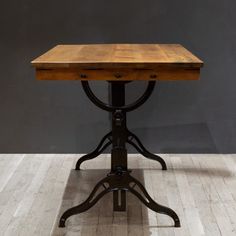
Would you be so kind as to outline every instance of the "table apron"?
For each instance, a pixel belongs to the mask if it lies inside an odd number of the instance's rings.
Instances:
[[[198,80],[200,76],[200,68],[172,68],[168,69],[163,68],[155,69],[122,69],[89,69],[67,68],[58,68],[54,69],[46,68],[41,69],[36,69],[36,78],[39,80],[102,80],[117,81],[122,80],[120,81],[129,80],[127,81],[136,80],[165,80],[169,81],[182,80]]]

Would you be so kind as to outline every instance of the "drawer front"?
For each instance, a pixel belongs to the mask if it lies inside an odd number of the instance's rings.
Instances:
[[[199,79],[200,72],[200,68],[193,68],[189,69],[181,68],[175,68],[165,69],[161,68],[157,69],[88,69],[66,68],[59,68],[57,69],[36,69],[36,78],[40,80],[112,80],[116,81],[123,80],[129,80],[127,81],[134,80],[195,80]]]

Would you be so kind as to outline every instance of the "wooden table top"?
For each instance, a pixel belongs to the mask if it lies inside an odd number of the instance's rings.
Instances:
[[[143,78],[146,80],[152,78],[152,79],[156,78],[153,73],[162,74],[168,70],[172,70],[172,72],[179,72],[185,70],[191,70],[199,73],[200,69],[203,65],[203,62],[182,46],[178,44],[92,44],[88,45],[58,45],[31,62],[36,69],[36,74],[38,79],[98,79],[111,80],[110,76],[124,80],[134,80]],[[170,76],[160,76],[157,78],[166,80],[170,79]],[[133,74],[135,69],[140,70],[139,76]],[[187,77],[181,79],[198,79],[195,77]],[[145,72],[141,72],[141,70],[151,70],[150,73]],[[87,72],[85,76],[80,76],[85,72]],[[103,70],[103,72],[98,72],[98,70]],[[118,72],[119,76],[116,76]]]
[[[147,67],[168,65],[181,66],[202,67],[203,62],[182,46],[178,44],[94,44],[89,45],[58,45],[36,59],[32,61],[33,66],[42,68],[49,67],[57,68],[60,67],[97,67],[104,67],[108,68],[121,67],[140,67],[142,68]]]

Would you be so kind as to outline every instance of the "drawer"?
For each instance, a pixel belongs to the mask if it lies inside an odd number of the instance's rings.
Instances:
[[[53,69],[47,68],[49,69],[36,69],[36,78],[40,80],[117,80],[115,81],[124,80],[129,80],[127,81],[134,80],[195,80],[199,79],[200,72],[200,68],[169,68],[147,69],[91,69],[69,68],[61,68]]]

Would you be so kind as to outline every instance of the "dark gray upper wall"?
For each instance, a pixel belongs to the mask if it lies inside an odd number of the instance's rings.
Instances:
[[[0,152],[87,152],[95,146],[99,139],[109,128],[109,116],[89,102],[84,94],[78,81],[35,81],[34,72],[30,65],[31,60],[57,44],[102,43],[180,43],[197,55],[205,62],[200,81],[184,82],[161,82],[150,99],[144,106],[128,115],[128,124],[133,131],[137,133],[148,147],[155,152],[210,152],[231,153],[236,151],[236,112],[235,108],[236,94],[235,90],[236,82],[234,77],[236,56],[236,4],[235,0],[217,1],[209,0],[191,1],[187,0],[173,1],[166,0],[99,1],[84,0],[70,1],[53,0],[49,1],[29,0],[20,1],[5,1],[1,3],[0,14],[0,61],[1,74],[0,99]],[[142,84],[135,83],[128,85],[129,101],[142,92]],[[95,87],[102,98],[107,99],[107,86],[101,83],[95,83]]]

